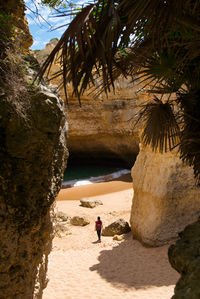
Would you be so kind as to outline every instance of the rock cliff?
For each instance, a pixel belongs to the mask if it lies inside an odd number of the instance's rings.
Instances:
[[[133,236],[146,245],[151,246],[159,246],[165,244],[178,237],[178,233],[185,228],[185,226],[197,219],[200,214],[200,190],[195,184],[194,176],[192,168],[182,163],[177,152],[175,151],[162,154],[153,152],[149,147],[144,148],[141,143],[139,153],[132,171],[134,194],[130,219]],[[139,135],[137,130],[133,130],[133,126],[138,109],[138,105],[150,99],[138,92],[138,87],[129,85],[126,80],[120,79],[117,83],[116,92],[108,95],[108,99],[103,93],[95,100],[91,95],[82,97],[82,107],[79,106],[77,100],[73,96],[69,85],[69,96],[70,104],[67,109],[67,113],[69,118],[69,147],[72,155],[84,157],[86,155],[91,157],[114,158],[123,159],[129,163],[133,163],[133,156],[138,153]],[[198,259],[199,253],[199,222],[198,222],[186,228],[183,234],[180,234],[181,240],[169,249],[169,258],[172,265],[182,276],[176,287],[175,292],[174,299],[185,298],[200,298],[200,294],[198,285],[199,273]],[[56,43],[55,39],[44,50],[37,53],[40,62],[47,55]],[[52,72],[58,69],[59,65],[54,64]],[[62,89],[60,94],[64,95]]]
[[[183,164],[178,155],[175,151],[162,154],[153,152],[150,148],[141,146],[140,147],[140,152],[132,169],[132,173],[134,192],[134,196],[132,204],[131,219],[130,219],[133,235],[138,239],[147,245],[154,246],[159,246],[177,238],[179,232],[188,224],[196,220],[200,214],[200,189],[195,184],[193,169],[188,166]]]
[[[168,252],[169,260],[173,268],[177,270],[181,275],[181,277],[176,285],[175,289],[175,293],[172,299],[196,299],[200,298],[200,286],[199,282],[200,278],[200,254],[199,250],[200,246],[200,218],[198,221],[186,227],[183,232],[179,234],[180,238],[175,245],[171,245]]]
[[[78,99],[73,96],[71,86],[68,84],[69,100],[69,104],[66,110],[69,125],[68,138],[68,144],[69,152],[71,157],[102,159],[115,159],[124,161],[127,165],[131,167],[139,150],[139,144],[138,133],[136,129],[134,129],[135,120],[135,116],[138,110],[137,105],[141,103],[141,95],[138,95],[138,86],[129,83],[129,81],[121,78],[116,83],[116,87],[115,92],[111,92],[107,96],[103,93],[96,98],[94,98],[94,94],[88,94],[92,91],[88,90],[81,98],[81,107],[78,102]],[[43,50],[35,52],[35,55],[39,62],[42,63],[58,41],[54,38],[46,46]],[[55,72],[61,67],[55,62],[52,66],[51,73]],[[51,83],[59,85],[58,79],[54,79]],[[63,89],[60,89],[61,95],[64,99],[64,93]]]
[[[63,106],[63,101],[44,86],[34,87],[29,86],[24,75],[25,67],[19,53],[24,51],[24,49],[14,47],[18,37],[20,47],[30,45],[31,36],[28,41],[21,41],[25,28],[23,27],[24,7],[23,1],[12,1],[1,1],[0,8],[3,17],[11,16],[12,24],[19,28],[17,22],[22,26],[21,31],[15,31],[16,36],[13,43],[8,31],[10,27],[6,25],[7,30],[4,35],[0,35],[0,44],[2,44],[0,59],[0,165],[0,282],[0,299],[41,298],[43,289],[47,282],[46,278],[48,255],[51,248],[52,235],[52,225],[50,217],[50,209],[60,188],[67,157],[66,142],[66,117]]]
[[[60,188],[62,179],[63,171],[66,164],[65,129],[65,118],[61,101],[55,95],[45,92],[39,91],[28,98],[22,98],[18,100],[9,99],[5,97],[1,98],[0,111],[0,158],[1,162],[0,167],[0,235],[1,239],[0,252],[0,298],[34,298],[39,298],[45,285],[48,255],[51,247],[52,233],[52,227],[49,214],[50,207],[54,200]]]
[[[73,97],[71,87],[68,85],[70,106],[67,109],[69,128],[69,149],[71,156],[80,157],[101,157],[102,160],[106,158],[115,159],[122,159],[127,162],[129,166],[133,166],[134,158],[139,151],[135,165],[132,170],[133,179],[134,195],[130,219],[133,235],[144,243],[151,246],[158,246],[167,243],[171,240],[177,238],[178,232],[182,230],[189,222],[195,221],[200,213],[200,191],[195,185],[193,174],[193,170],[189,167],[183,164],[178,155],[175,151],[164,154],[153,153],[150,148],[144,148],[141,144],[140,153],[138,148],[139,142],[138,132],[141,132],[142,128],[133,129],[136,119],[136,115],[141,104],[151,100],[151,97],[138,92],[140,86],[129,85],[128,80],[120,78],[116,83],[116,89],[115,94],[111,92],[107,98],[104,93],[95,99],[91,95],[87,96],[87,92],[82,98],[82,106],[80,107],[76,98]],[[58,41],[52,40],[45,49],[37,52],[38,59],[42,62],[46,56],[53,48]],[[52,69],[52,73],[59,69],[59,65],[55,63]],[[62,96],[64,96],[63,90],[61,89]]]
[[[11,17],[12,21],[12,23],[15,27],[14,29],[14,33],[13,37],[18,44],[18,48],[26,50],[31,46],[33,42],[32,37],[30,33],[27,20],[25,17],[25,5],[23,0],[17,0],[19,1],[13,0],[8,0],[6,1],[2,1],[0,2],[0,6],[1,16],[5,15]]]
[[[115,159],[124,161],[130,168],[133,164],[136,156],[139,150],[138,145],[139,140],[137,135],[137,131],[133,129],[135,118],[135,104],[134,99],[127,99],[125,95],[123,95],[124,90],[122,91],[118,99],[110,99],[103,101],[96,101],[93,99],[83,99],[81,108],[76,101],[71,102],[67,110],[67,113],[69,121],[69,151],[72,157],[85,158],[83,157],[98,159],[96,158],[113,160]]]

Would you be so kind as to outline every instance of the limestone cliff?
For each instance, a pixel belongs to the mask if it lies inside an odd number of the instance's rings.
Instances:
[[[195,220],[200,213],[200,191],[195,185],[193,174],[193,170],[189,167],[183,164],[175,151],[164,154],[153,153],[150,148],[145,148],[141,146],[140,151],[135,164],[132,170],[133,179],[134,195],[131,213],[131,224],[133,235],[147,245],[156,246],[164,244],[177,237],[178,232],[182,230],[187,224]],[[88,156],[114,159],[115,158],[122,159],[133,165],[134,159],[134,155],[137,154],[139,141],[138,133],[138,129],[133,130],[135,119],[139,106],[143,103],[151,100],[151,97],[138,92],[139,86],[130,85],[127,80],[120,78],[116,83],[116,89],[115,94],[111,92],[107,97],[102,93],[96,100],[91,95],[87,96],[87,92],[82,99],[82,106],[80,107],[76,98],[73,97],[71,87],[68,85],[70,106],[67,109],[69,125],[69,149],[71,154],[80,157]],[[57,41],[54,40],[43,50],[36,53],[40,61],[52,50]],[[54,63],[52,73],[59,69],[59,65]],[[64,96],[62,89],[60,93]]]
[[[141,145],[140,151],[135,164],[132,170],[134,193],[131,215],[131,227],[134,236],[145,244],[152,246],[158,246],[169,242],[177,237],[179,232],[188,224],[196,220],[200,212],[200,191],[195,185],[193,170],[189,167],[183,164],[178,155],[175,151],[164,154],[154,153],[149,148],[145,148]],[[95,100],[90,96],[85,95],[82,99],[82,107],[80,107],[70,91],[69,98],[71,103],[67,110],[69,118],[69,142],[70,152],[78,156],[88,155],[93,156],[119,157],[131,162],[133,153],[137,153],[138,149],[138,132],[132,129],[137,108],[137,104],[143,103],[143,95],[136,93],[137,88],[128,86],[127,81],[120,79],[117,83],[116,94],[111,93],[107,99],[103,94]],[[199,273],[199,221],[185,230],[177,244],[170,249],[169,255],[172,266],[183,275],[176,288],[174,298],[200,298],[198,285]],[[37,53],[40,61],[49,53],[52,48],[52,44],[48,44],[43,54],[41,51]],[[52,72],[56,71],[60,66],[55,64],[53,67]],[[198,231],[193,236],[194,230]]]
[[[69,121],[69,151],[72,156],[81,157],[86,157],[117,160],[124,160],[128,166],[132,166],[139,149],[138,144],[139,141],[136,130],[133,130],[135,119],[136,107],[135,100],[132,98],[128,99],[125,93],[126,88],[119,93],[119,98],[100,101],[92,99],[83,99],[81,108],[75,100],[68,106],[67,113]]]
[[[153,152],[149,147],[144,148],[141,144],[140,148],[140,152],[132,169],[132,173],[134,192],[131,214],[131,225],[134,236],[144,243],[151,246],[158,246],[167,243],[177,237],[179,232],[188,224],[196,220],[200,212],[200,189],[195,184],[193,169],[188,166],[183,164],[178,155],[175,151],[162,154]]]
[[[115,159],[123,160],[127,165],[131,167],[139,150],[139,144],[138,133],[136,129],[134,129],[135,120],[135,116],[138,110],[137,105],[142,103],[141,102],[142,95],[138,95],[138,89],[139,87],[129,83],[129,81],[121,78],[116,83],[116,87],[115,92],[111,92],[107,96],[103,93],[96,98],[94,98],[94,94],[88,94],[92,91],[88,90],[81,98],[81,108],[77,99],[72,94],[72,89],[70,85],[68,85],[69,98],[69,105],[66,109],[66,113],[68,117],[69,128],[68,135],[68,144],[69,152],[72,157],[88,158]],[[54,39],[42,50],[34,53],[41,64],[56,44],[58,40]],[[53,73],[60,69],[60,65],[55,62],[52,66],[51,73]],[[59,79],[54,79],[51,83],[59,85]],[[64,97],[64,92],[61,88],[61,97]]]

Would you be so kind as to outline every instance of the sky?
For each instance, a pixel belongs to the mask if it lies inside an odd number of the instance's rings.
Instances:
[[[53,16],[56,12],[46,6],[41,6],[41,0],[25,0],[25,4],[27,8],[26,11],[26,16],[29,24],[29,28],[33,38],[33,44],[31,47],[32,50],[43,49],[48,42],[53,38],[60,38],[64,32],[66,30],[67,26],[54,30],[53,29],[66,24],[70,21],[69,17],[57,17]],[[75,0],[73,2],[79,7],[89,2],[85,0]]]

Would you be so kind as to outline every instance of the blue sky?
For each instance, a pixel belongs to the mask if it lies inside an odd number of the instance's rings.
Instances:
[[[53,17],[51,16],[55,13],[51,9],[45,6],[41,6],[41,0],[25,0],[25,3],[27,7],[26,11],[26,15],[29,25],[30,31],[33,37],[34,42],[31,48],[32,50],[39,49],[43,49],[48,42],[53,38],[60,38],[63,33],[67,27],[63,27],[54,31],[51,29],[55,29],[55,28],[68,23],[69,22],[69,18],[65,17]],[[88,3],[88,1],[84,0],[74,0],[73,2],[77,4],[79,8],[80,6],[84,4]],[[38,11],[38,15],[34,13]]]

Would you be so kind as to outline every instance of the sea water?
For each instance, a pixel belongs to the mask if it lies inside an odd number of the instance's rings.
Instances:
[[[121,164],[113,163],[108,163],[101,161],[85,161],[82,163],[75,163],[72,161],[70,161],[66,169],[64,174],[63,185],[64,188],[68,187],[85,185],[99,182],[108,181],[120,177],[121,175],[130,173],[130,169],[124,167],[123,168]]]

